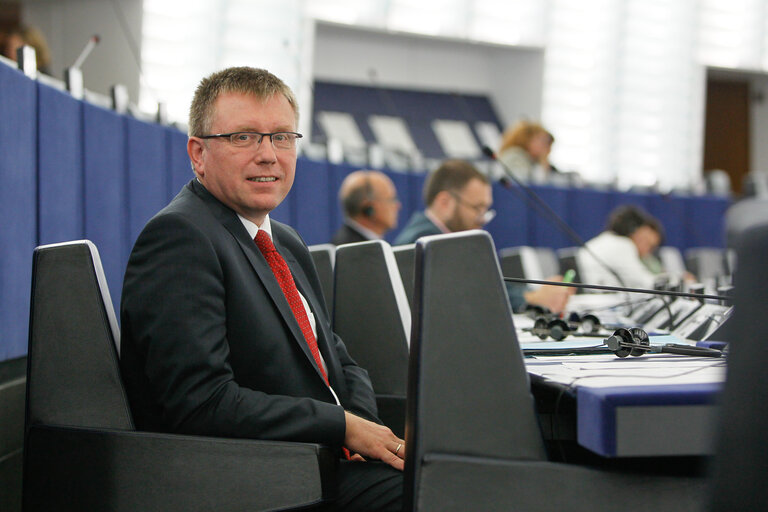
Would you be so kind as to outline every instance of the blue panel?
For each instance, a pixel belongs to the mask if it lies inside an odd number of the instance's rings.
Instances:
[[[612,192],[584,189],[571,190],[566,221],[583,240],[587,241],[596,236],[604,230],[609,215],[614,206],[613,198],[616,194]],[[574,243],[570,245],[578,245]]]
[[[543,203],[547,205],[556,215],[553,215],[544,207],[533,200],[529,201],[528,244],[535,247],[544,247],[561,248],[575,245],[574,241],[567,236],[554,218],[565,220],[568,215],[568,193],[566,189],[546,186],[535,186],[530,189],[536,193]]]
[[[34,82],[8,66],[0,64],[0,184],[0,218],[4,219],[0,235],[0,361],[25,355],[27,350],[27,340],[32,254],[37,242],[36,185],[36,152],[36,90]]]
[[[682,198],[685,205],[686,235],[682,250],[693,247],[725,247],[725,223],[724,219],[725,213],[730,203],[725,198],[709,197],[694,197]]]
[[[671,246],[681,248],[685,245],[685,235],[686,231],[685,222],[685,209],[684,204],[679,197],[667,195],[657,195],[651,197],[648,206],[649,213],[658,219],[662,225],[665,232],[665,239],[663,245]]]
[[[125,134],[124,118],[112,112],[87,103],[83,105],[85,180],[85,236],[96,244],[99,250],[115,310],[119,312],[119,302],[125,265],[130,248],[125,242],[127,235],[127,205],[128,201],[126,179]]]
[[[497,249],[499,249],[521,245],[528,245],[527,227],[530,217],[536,214],[530,211],[525,201],[520,197],[521,191],[517,188],[508,189],[499,184],[493,184],[494,209],[498,215],[485,227],[493,237]]]
[[[335,188],[332,188],[331,177],[328,171],[328,164],[303,159],[297,167],[296,177],[290,195],[294,196],[298,216],[293,226],[309,245],[329,242],[333,233],[330,221],[331,211],[335,210],[337,201],[333,200]]]
[[[127,118],[125,122],[127,142],[127,165],[128,229],[124,247],[131,247],[148,220],[168,203],[168,194],[167,145],[166,138],[168,134],[164,127]]]
[[[83,160],[82,103],[66,93],[38,83],[39,155],[38,175],[39,179],[38,195],[39,199],[38,224],[40,244],[46,244],[80,239],[84,237],[83,193]]]
[[[187,135],[174,128],[168,127],[166,129],[168,133],[167,142],[169,178],[169,187],[167,197],[169,201],[178,194],[183,187],[194,177],[186,147],[187,141]]]

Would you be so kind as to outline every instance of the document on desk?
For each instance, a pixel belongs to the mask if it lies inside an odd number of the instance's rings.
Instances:
[[[726,366],[725,359],[718,359],[667,354],[649,354],[638,357],[626,358],[619,358],[612,354],[597,354],[574,356],[547,356],[525,359],[527,371],[549,380],[570,386],[589,387],[651,386],[656,385],[712,383],[725,382]]]

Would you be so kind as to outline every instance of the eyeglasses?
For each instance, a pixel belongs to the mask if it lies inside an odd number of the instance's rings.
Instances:
[[[228,138],[230,143],[236,147],[248,148],[254,145],[259,146],[265,136],[269,137],[274,149],[279,150],[290,150],[296,147],[296,140],[304,136],[296,132],[275,132],[271,133],[249,132],[233,132],[231,133],[206,135],[198,137],[202,139]]]
[[[478,220],[484,225],[490,222],[495,218],[496,214],[495,210],[489,209],[486,205],[482,204],[474,205],[463,200],[459,194],[453,191],[448,192],[455,198],[458,203],[463,205],[475,211],[477,215]]]

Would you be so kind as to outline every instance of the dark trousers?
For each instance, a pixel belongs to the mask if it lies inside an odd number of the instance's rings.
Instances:
[[[322,510],[328,511],[363,512],[401,512],[403,495],[403,473],[381,462],[360,462],[341,460],[338,475],[338,498]]]

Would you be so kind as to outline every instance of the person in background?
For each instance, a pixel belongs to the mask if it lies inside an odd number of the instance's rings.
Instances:
[[[470,163],[462,160],[445,160],[426,180],[423,193],[426,209],[414,213],[407,224],[394,241],[395,245],[414,243],[419,237],[481,228],[494,218],[492,207],[492,190],[489,180]],[[506,283],[513,311],[523,311],[527,305],[536,305],[545,307],[554,312],[562,312],[574,289],[556,286],[544,286],[534,289],[528,289],[523,285]],[[547,280],[560,280],[561,276],[552,276]]]
[[[149,221],[136,240],[126,268],[121,303],[121,371],[137,429],[198,435],[319,443],[332,447],[341,458],[335,484],[337,498],[322,510],[400,511],[402,503],[405,442],[380,422],[369,376],[349,355],[343,341],[332,332],[318,276],[307,246],[294,228],[270,218],[269,213],[287,197],[296,177],[298,102],[289,87],[270,72],[245,66],[220,70],[201,81],[191,102],[187,150],[195,176],[169,204]]]
[[[36,53],[37,70],[46,74],[50,74],[50,69],[51,58],[49,49],[45,38],[40,30],[34,27],[28,26],[22,26],[8,32],[1,38],[3,55],[14,61],[17,61],[17,50],[25,44],[34,48]]]
[[[557,172],[556,168],[549,163],[549,155],[555,138],[541,124],[524,120],[520,120],[504,132],[498,154],[498,159],[505,165],[505,172],[512,173],[514,177],[523,182],[547,182],[551,172]]]
[[[652,289],[657,281],[658,275],[648,268],[644,261],[649,259],[662,242],[664,235],[663,229],[658,220],[636,205],[622,205],[613,210],[609,216],[606,229],[596,237],[585,243],[589,250],[581,249],[577,255],[582,281],[589,284],[629,287],[633,288]],[[600,261],[595,259],[596,254]]]
[[[401,207],[394,184],[391,179],[382,172],[370,170],[361,170],[350,173],[343,181],[339,193],[339,199],[344,215],[344,223],[334,235],[331,242],[335,245],[365,241],[382,239],[387,232],[397,227],[399,211]]]

